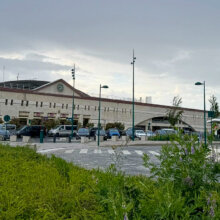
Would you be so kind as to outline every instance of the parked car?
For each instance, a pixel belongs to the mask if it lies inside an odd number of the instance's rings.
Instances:
[[[132,138],[133,133],[132,132],[132,128],[128,128],[125,132],[127,137],[128,136],[130,138]],[[134,138],[138,138],[137,137],[135,133],[136,130],[140,130],[141,129],[134,128]]]
[[[155,131],[155,134],[158,135],[166,135],[175,134],[178,132],[173,129],[163,128],[165,129],[160,129]]]
[[[155,133],[152,131],[149,130],[145,132],[147,137],[150,137],[155,136]]]
[[[10,132],[9,131],[4,129],[0,129],[0,136],[2,140],[5,140],[10,139]]]
[[[166,131],[165,131],[161,129],[157,130],[155,132],[156,135],[167,135]]]
[[[0,129],[3,130],[8,130],[11,136],[12,135],[16,135],[16,131],[17,133],[16,129],[16,125],[12,124],[0,124]]]
[[[30,126],[25,126],[18,131],[17,132],[17,137],[27,136],[36,137],[40,137],[40,132],[43,128],[44,134],[45,136],[46,134],[46,130],[45,126],[39,125],[34,125]]]
[[[177,134],[177,131],[173,129],[169,129],[168,128],[164,129],[160,129],[166,132],[166,134]]]
[[[82,137],[86,137],[90,138],[90,130],[86,128],[80,128],[77,133],[77,140],[79,138],[80,139]]]
[[[99,131],[99,135],[103,137],[104,140],[107,140],[108,138],[106,131],[102,129],[102,130]],[[97,137],[98,139],[98,130],[96,130],[95,139],[95,141]]]
[[[96,132],[98,129],[98,127],[94,127],[90,129],[90,137],[94,137],[95,139]]]
[[[142,130],[135,130],[135,137],[139,138],[140,139],[142,138],[140,137],[146,136],[146,133]]]
[[[117,136],[120,137],[120,133],[119,133],[118,129],[114,128],[115,129],[108,129],[106,133],[107,133],[107,137],[110,138],[113,136]]]
[[[72,125],[59,125],[57,126],[53,129],[49,130],[48,135],[49,136],[53,136],[62,137],[66,136],[66,137],[71,135],[72,131]],[[77,128],[77,126],[75,125],[73,125],[73,133],[76,134]]]

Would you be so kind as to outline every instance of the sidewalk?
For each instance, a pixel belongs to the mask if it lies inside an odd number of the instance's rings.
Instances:
[[[9,144],[12,146],[24,146],[28,145],[32,147],[36,147],[37,149],[42,148],[40,149],[49,148],[55,148],[57,147],[62,148],[67,148],[72,147],[77,148],[94,147],[98,147],[97,144],[97,142],[95,141],[90,141],[86,143],[82,143],[79,141],[78,141],[75,140],[70,143],[60,142],[52,143],[54,142],[43,142],[45,143],[34,142],[26,143],[20,142],[0,141],[1,144]],[[149,140],[143,141],[139,140],[131,141],[132,140],[126,141],[119,140],[117,141],[108,140],[106,141],[100,142],[100,146],[99,147],[111,147],[115,146],[119,147],[122,146],[122,147],[129,146],[147,146],[145,147],[152,146],[160,146],[171,143],[169,142],[171,141],[147,141]],[[220,146],[220,142],[213,142],[213,145],[218,147],[216,148],[219,148]]]

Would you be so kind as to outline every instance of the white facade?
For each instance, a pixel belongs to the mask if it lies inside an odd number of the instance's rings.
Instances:
[[[20,118],[28,121],[36,118],[38,119],[43,118],[47,119],[56,118],[71,118],[72,112],[72,106],[73,88],[67,83],[61,79],[32,90],[27,90],[6,88],[0,87],[0,118],[2,118],[6,115],[10,115],[11,118]],[[104,125],[110,122],[120,122],[124,123],[126,128],[131,127],[132,123],[132,102],[119,100],[107,99],[101,99],[101,124]],[[152,104],[135,102],[135,124],[146,128],[159,127],[167,127],[170,125],[163,122],[165,121],[156,120],[153,118],[164,117],[169,106],[158,105]],[[83,124],[85,121],[93,123],[97,126],[98,120],[98,110],[99,100],[95,97],[91,97],[80,91],[74,89],[74,102],[75,106],[74,113],[74,119]],[[184,108],[183,118],[183,122],[180,122],[179,127],[185,127],[188,125],[197,131],[203,131],[203,111],[199,110]]]

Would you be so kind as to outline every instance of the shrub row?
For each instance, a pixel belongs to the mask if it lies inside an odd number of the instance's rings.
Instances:
[[[193,181],[198,177],[199,180],[205,176],[201,174],[196,175],[181,182],[181,179],[188,175],[185,167],[187,161],[175,170],[175,166],[174,158],[172,163],[166,165],[164,157],[170,152],[176,152],[177,157],[178,148],[174,148],[174,151],[165,147],[162,154],[165,165],[160,167],[162,169],[161,174],[155,166],[151,171],[157,179],[153,179],[142,176],[131,177],[117,171],[114,165],[111,166],[104,172],[97,170],[87,170],[83,169],[54,156],[48,157],[38,154],[33,150],[22,147],[18,147],[14,148],[0,145],[0,219],[130,219],[190,219],[219,218],[220,214],[218,209],[220,201],[219,194],[219,184],[213,180],[203,182],[199,182],[194,189]],[[145,155],[145,162],[146,166],[150,167],[148,158]],[[210,173],[213,167],[201,170]],[[200,160],[205,154],[200,153]],[[185,161],[187,157],[181,158]],[[215,173],[219,171],[216,167]],[[189,165],[195,165],[195,162]],[[190,169],[188,165],[186,169]],[[183,168],[183,172],[179,170]]]

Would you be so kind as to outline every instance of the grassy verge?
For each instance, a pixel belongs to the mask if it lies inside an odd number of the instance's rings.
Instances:
[[[115,167],[111,166],[106,172],[95,170],[89,171],[78,167],[59,158],[54,157],[48,158],[45,156],[37,154],[34,150],[22,147],[18,147],[14,148],[0,145],[0,219],[127,219],[192,219],[192,216],[198,219],[202,216],[209,218],[209,213],[206,199],[211,196],[204,191],[196,200],[199,208],[205,211],[198,216],[194,212],[197,207],[186,204],[184,195],[175,190],[175,186],[170,180],[166,183],[161,183],[142,176],[133,177],[125,176],[121,173],[116,171]],[[215,217],[219,217],[219,212],[216,212],[220,201],[218,194],[219,190],[219,185],[211,189],[215,199]]]

